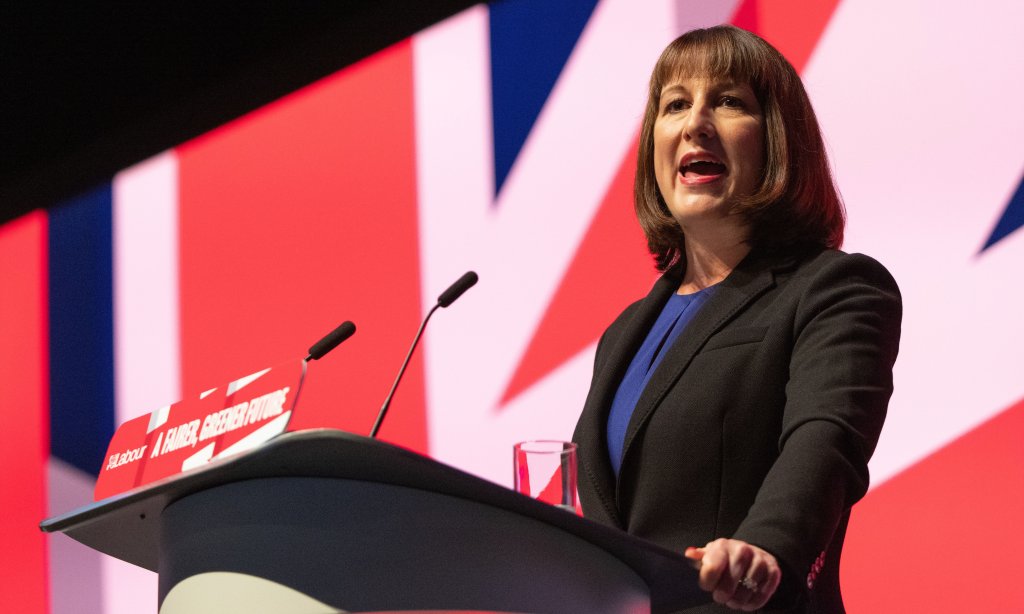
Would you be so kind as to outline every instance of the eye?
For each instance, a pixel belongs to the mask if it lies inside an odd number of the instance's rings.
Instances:
[[[677,98],[668,101],[665,105],[663,111],[665,113],[674,113],[682,111],[689,108],[689,103],[685,99]]]
[[[735,96],[725,95],[720,98],[719,103],[722,107],[740,109],[745,108],[743,100]]]

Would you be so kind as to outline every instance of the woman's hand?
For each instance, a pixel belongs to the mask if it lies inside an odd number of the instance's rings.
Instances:
[[[712,593],[714,601],[733,609],[748,611],[754,611],[764,606],[774,593],[781,580],[781,569],[775,557],[761,548],[739,540],[720,538],[701,548],[691,547],[686,549],[685,556],[699,564],[699,584],[702,589]]]

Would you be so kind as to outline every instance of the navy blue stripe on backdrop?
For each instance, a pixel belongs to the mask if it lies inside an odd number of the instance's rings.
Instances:
[[[49,210],[49,227],[50,421],[50,454],[94,476],[98,473],[114,428],[114,386],[112,240],[112,187],[108,185]]]
[[[1006,207],[1000,219],[984,245],[981,251],[984,251],[1011,233],[1024,225],[1024,176],[1021,181]]]
[[[495,191],[499,192],[535,121],[596,5],[598,0],[504,0],[489,4],[495,180]]]

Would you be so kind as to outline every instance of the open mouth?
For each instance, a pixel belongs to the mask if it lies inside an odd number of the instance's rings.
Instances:
[[[725,174],[726,169],[725,165],[718,162],[706,160],[695,160],[688,163],[681,165],[679,171],[683,177],[690,180],[707,179],[720,176]]]
[[[682,156],[679,162],[678,171],[679,180],[682,185],[697,186],[716,182],[725,176],[728,172],[727,166],[715,155],[707,151],[697,150],[691,150]]]

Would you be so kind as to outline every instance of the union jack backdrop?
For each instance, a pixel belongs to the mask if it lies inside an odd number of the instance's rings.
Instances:
[[[134,614],[156,611],[156,575],[36,530],[39,520],[91,502],[93,482],[116,424],[202,390],[304,355],[307,346],[345,319],[356,322],[358,333],[324,360],[310,365],[300,405],[320,408],[307,424],[367,433],[420,320],[447,286],[469,268],[479,272],[480,284],[433,321],[382,429],[382,437],[498,483],[511,484],[511,445],[520,439],[569,438],[586,394],[597,337],[620,310],[648,290],[656,275],[631,209],[632,170],[648,75],[663,46],[689,28],[729,22],[759,33],[783,52],[801,73],[821,121],[849,217],[846,250],[869,253],[890,268],[905,295],[904,331],[889,417],[872,464],[872,489],[854,511],[841,575],[850,612],[1024,612],[1024,584],[1017,580],[1024,513],[1024,293],[1020,288],[1024,254],[1024,133],[1023,4],[1015,1],[747,0],[509,0],[476,6],[251,114],[137,165],[83,196],[0,227],[0,387],[4,404],[0,417],[0,609],[13,612]]]

